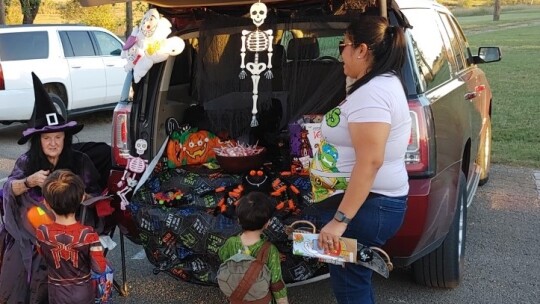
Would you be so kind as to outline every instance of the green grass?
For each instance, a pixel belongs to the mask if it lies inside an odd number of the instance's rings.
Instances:
[[[491,19],[494,11],[493,3],[485,4],[485,3],[475,7],[461,7],[457,6],[453,7],[449,6],[448,7],[456,17],[482,16],[489,16]],[[501,11],[505,13],[513,11],[519,11],[528,10],[535,7],[535,5],[531,5],[517,4],[519,5],[503,6],[501,7]],[[538,1],[540,5],[540,0],[538,0]]]
[[[540,66],[540,8],[536,8],[524,11],[515,11],[503,12],[499,22],[492,22],[491,16],[457,17],[468,37],[471,48],[475,54],[478,46],[499,46],[503,54],[502,62],[480,65],[487,75],[493,92],[492,119],[493,134],[492,157],[492,162],[540,168],[540,75],[537,71]]]
[[[456,16],[465,32],[469,32],[490,30],[500,28],[504,28],[511,25],[525,25],[536,22],[540,22],[540,6],[531,6],[526,9],[514,9],[507,9],[503,8],[501,13],[500,20],[496,22],[492,21],[493,17],[493,13],[491,10],[490,14],[485,15],[463,16]]]

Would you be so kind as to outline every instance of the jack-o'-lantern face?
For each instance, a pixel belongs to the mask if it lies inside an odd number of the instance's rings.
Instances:
[[[183,146],[183,150],[187,159],[187,164],[201,164],[207,162],[210,158],[215,157],[215,153],[213,149],[214,145],[213,144],[214,141],[209,138],[209,133],[205,131],[198,131],[200,132],[191,133],[187,139]]]

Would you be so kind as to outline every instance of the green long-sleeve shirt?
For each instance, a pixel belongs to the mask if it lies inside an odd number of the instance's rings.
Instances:
[[[278,249],[272,244],[270,247],[267,264],[270,270],[271,274],[271,281],[273,284],[282,281],[282,276],[280,259],[280,255]],[[232,256],[244,250],[244,247],[241,242],[240,236],[234,236],[230,237],[220,249],[218,253],[221,260],[223,262]],[[256,257],[258,252],[264,243],[265,239],[261,239],[261,240],[254,244],[248,247],[249,253],[251,256]],[[277,292],[272,293],[274,299],[278,299],[283,298],[287,296],[287,291],[285,286],[284,288]]]

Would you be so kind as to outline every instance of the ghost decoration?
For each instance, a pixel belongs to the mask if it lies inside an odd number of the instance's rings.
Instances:
[[[137,43],[138,26],[133,30],[130,36],[127,40],[124,46],[121,54],[121,58],[126,59],[126,63],[124,66],[125,71],[128,72],[132,71],[134,67],[144,55],[144,51]]]
[[[171,31],[171,24],[166,18],[162,18],[156,9],[150,9],[144,15],[138,27],[133,30],[123,49],[122,56],[127,61],[124,67],[127,72],[133,70],[134,82],[138,83],[142,77],[144,77],[153,64],[164,61],[170,56],[175,56],[181,53],[185,46],[184,41],[178,37],[167,38]]]
[[[144,53],[144,55],[137,63],[134,68],[134,79],[136,83],[144,76],[154,63],[161,62],[165,60],[170,56],[175,56],[181,53],[185,46],[184,42],[181,38],[177,37],[172,37],[170,38],[161,40],[154,43],[148,46]]]

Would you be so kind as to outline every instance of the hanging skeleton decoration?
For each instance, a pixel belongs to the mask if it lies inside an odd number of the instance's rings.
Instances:
[[[258,89],[258,85],[261,73],[266,70],[264,76],[268,79],[272,79],[273,75],[271,70],[272,66],[271,62],[272,52],[273,31],[270,29],[262,32],[259,28],[264,22],[267,16],[267,9],[266,4],[259,2],[253,4],[250,9],[250,17],[256,26],[255,31],[242,30],[241,65],[241,71],[239,75],[239,79],[245,79],[247,75],[244,69],[246,69],[250,72],[253,85],[252,96],[253,102],[251,127],[255,127],[259,125],[256,117],[257,111]],[[268,51],[268,64],[259,61],[259,53]],[[246,50],[250,52],[254,52],[254,62],[245,63]]]
[[[146,140],[142,139],[138,139],[135,144],[135,147],[138,155],[137,157],[129,156],[125,170],[123,175],[121,179],[117,184],[118,187],[121,188],[117,193],[121,200],[121,210],[125,210],[129,202],[126,196],[131,191],[137,186],[138,182],[138,177],[146,170],[147,164],[147,160],[142,159],[140,155],[143,155],[147,148],[147,144]]]

